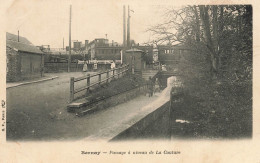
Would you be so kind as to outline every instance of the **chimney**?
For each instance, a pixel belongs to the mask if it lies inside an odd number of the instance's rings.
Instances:
[[[123,7],[123,46],[125,49],[126,43],[126,29],[125,20],[126,22],[125,17],[125,4]]]
[[[130,9],[128,4],[128,13],[127,26],[127,46],[129,49],[131,45],[130,44]]]
[[[85,40],[85,48],[88,47],[89,40]]]

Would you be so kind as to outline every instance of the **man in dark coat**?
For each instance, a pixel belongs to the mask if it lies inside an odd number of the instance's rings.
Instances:
[[[149,97],[153,96],[153,89],[154,85],[151,77],[149,77],[149,79],[147,83],[148,89]]]

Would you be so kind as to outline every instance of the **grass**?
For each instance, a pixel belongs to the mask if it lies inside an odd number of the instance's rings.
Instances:
[[[113,96],[126,91],[131,90],[145,84],[145,81],[141,78],[137,76],[131,75],[123,78],[115,79],[117,80],[112,80],[110,83],[101,85],[102,86],[97,87],[90,91],[85,98],[91,103],[94,103],[100,100],[105,99],[109,97]]]
[[[172,132],[174,137],[184,138],[182,137],[191,138],[214,138],[221,139],[244,138],[248,138],[252,137],[252,82],[234,83],[230,83],[226,82],[219,84],[210,84],[197,87],[196,92],[189,91],[185,93],[182,103],[175,103],[172,109],[174,109],[174,114],[176,119],[181,119],[190,121],[190,123],[174,123]]]

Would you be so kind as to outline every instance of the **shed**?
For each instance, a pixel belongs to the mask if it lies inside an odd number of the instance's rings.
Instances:
[[[6,35],[6,52],[7,58],[6,56],[7,61],[6,68],[7,81],[17,81],[35,78],[44,76],[43,75],[44,61],[44,53],[30,42],[26,38],[19,36],[19,43],[18,40],[18,36],[8,33]]]
[[[143,69],[145,68],[145,63],[146,65],[144,58],[144,53],[143,51],[136,48],[131,48],[133,49],[126,50],[124,55],[123,58],[123,62],[127,64],[129,64],[129,65],[133,70],[134,68],[134,72],[141,74]]]

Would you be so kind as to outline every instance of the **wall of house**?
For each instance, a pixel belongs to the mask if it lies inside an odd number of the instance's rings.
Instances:
[[[159,52],[158,56],[159,61],[163,64],[171,64],[179,61],[180,59],[180,50],[169,46],[159,46],[158,49],[158,54]]]
[[[149,64],[151,64],[153,61],[153,46],[134,46],[131,48],[135,48],[143,51],[145,55],[145,59],[144,60]]]
[[[41,70],[42,62],[42,58],[41,54],[32,54],[23,52],[19,52],[19,53],[21,57],[21,79],[24,80],[39,77],[41,77]]]
[[[131,53],[133,52],[128,52],[122,57],[124,57],[123,59],[124,63],[129,64],[129,65],[131,69],[133,62],[134,64],[134,68],[135,72],[141,72],[143,70],[144,66],[144,64],[143,66],[144,62],[142,56],[142,52],[134,52],[134,54]],[[133,61],[132,56],[134,56],[134,60]]]
[[[6,69],[6,81],[9,82],[13,82],[21,80],[21,70],[20,72],[21,67],[20,56],[19,57],[18,52],[9,47],[6,47],[6,52],[7,56],[6,61],[7,59],[6,64],[7,62]]]
[[[121,59],[121,55],[120,51],[122,50],[122,47],[118,47],[114,46],[115,47],[96,47],[95,59],[96,58],[98,60],[119,60]]]

